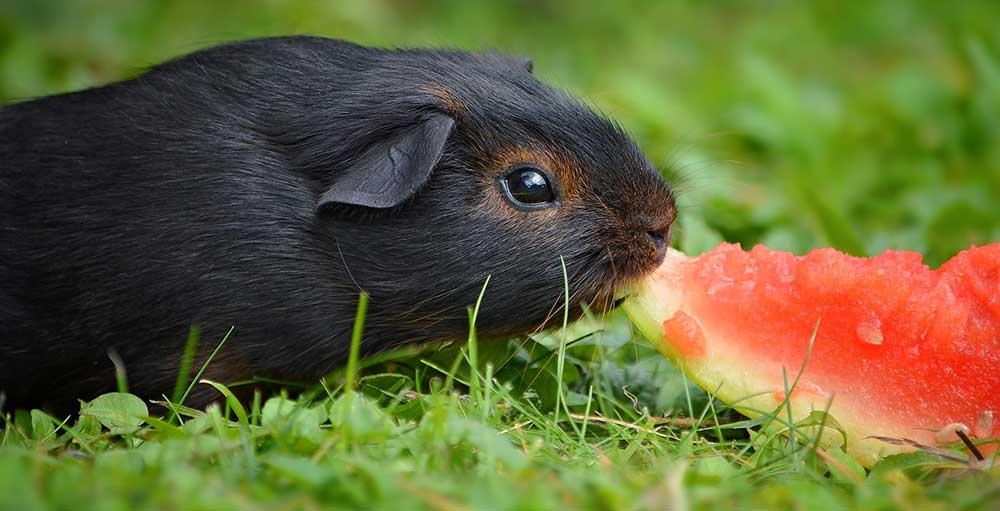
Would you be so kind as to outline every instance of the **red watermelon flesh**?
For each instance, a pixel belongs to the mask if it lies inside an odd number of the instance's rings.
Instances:
[[[829,248],[799,256],[758,246],[746,253],[738,245],[724,244],[694,259],[672,249],[654,276],[637,286],[636,292],[624,305],[627,314],[660,351],[680,365],[692,380],[749,416],[773,412],[785,398],[784,369],[790,384],[807,362],[789,401],[796,419],[803,419],[813,410],[826,410],[848,432],[847,452],[869,467],[882,456],[906,449],[866,437],[881,436],[909,439],[935,446],[935,432],[953,423],[965,424],[974,438],[1000,437],[1000,247],[999,243],[963,251],[935,271],[927,267],[918,253],[889,251],[872,258],[852,257]]]

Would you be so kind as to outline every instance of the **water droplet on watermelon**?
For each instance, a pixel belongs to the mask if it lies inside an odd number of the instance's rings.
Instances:
[[[830,394],[814,383],[806,381],[799,381],[795,388],[791,391],[791,399],[805,398],[815,403],[821,403],[829,400]],[[773,399],[778,403],[785,401],[786,397],[786,393],[783,386],[777,388],[771,392]]]
[[[980,413],[975,424],[974,431],[974,435],[979,438],[989,438],[992,436],[992,432],[994,428],[994,416],[992,411],[987,410]]]
[[[715,280],[711,283],[706,291],[707,296],[711,296],[716,295],[718,292],[732,287],[734,283],[732,279],[726,278],[721,276]]]
[[[881,345],[883,342],[883,335],[879,323],[876,321],[864,321],[859,323],[856,329],[856,334],[861,341],[873,345]]]
[[[960,440],[956,432],[960,431],[968,436],[970,429],[965,424],[959,423],[951,423],[940,429],[935,435],[935,442],[939,445],[944,445],[953,443]]]

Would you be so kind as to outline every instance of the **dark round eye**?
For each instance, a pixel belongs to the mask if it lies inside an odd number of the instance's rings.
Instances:
[[[555,198],[554,191],[545,174],[535,167],[525,166],[515,168],[503,178],[502,185],[508,196],[513,202],[528,206],[538,207],[554,202]]]

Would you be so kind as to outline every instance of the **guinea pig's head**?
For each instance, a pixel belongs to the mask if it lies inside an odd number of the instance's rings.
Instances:
[[[475,326],[481,335],[502,336],[542,329],[554,317],[561,324],[566,288],[573,317],[587,307],[606,310],[620,287],[651,272],[663,259],[676,213],[674,198],[666,182],[622,127],[567,95],[541,84],[531,73],[531,62],[496,55],[443,51],[386,52],[385,72],[395,77],[402,66],[408,70],[405,81],[377,80],[367,92],[379,95],[364,116],[379,127],[359,129],[354,151],[342,159],[319,200],[319,216],[326,219],[337,249],[332,265],[343,266],[351,283],[371,293],[369,326],[390,326],[387,343],[463,337],[468,329],[467,308],[475,303],[488,278]]]

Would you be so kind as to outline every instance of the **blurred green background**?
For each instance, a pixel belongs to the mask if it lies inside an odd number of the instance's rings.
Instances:
[[[683,209],[678,245],[690,252],[702,251],[723,239],[801,252],[828,244],[856,254],[873,254],[887,248],[919,250],[935,265],[966,246],[1000,239],[1000,2],[841,2],[837,1],[613,2],[528,1],[498,2],[380,0],[364,2],[202,1],[69,1],[3,0],[0,4],[0,99],[5,102],[77,89],[128,77],[159,61],[224,41],[276,34],[317,34],[385,46],[450,46],[471,49],[493,48],[533,57],[537,77],[574,92],[625,124],[678,188]]]

